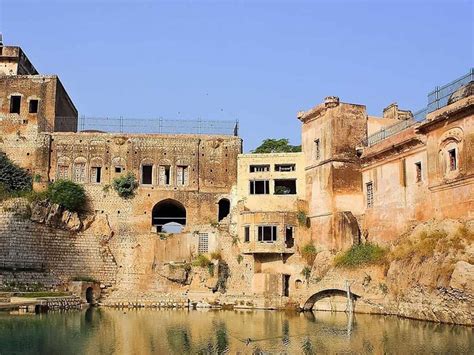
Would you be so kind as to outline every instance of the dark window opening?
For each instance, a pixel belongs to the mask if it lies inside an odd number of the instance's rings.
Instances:
[[[143,165],[142,168],[142,184],[151,185],[152,183],[152,174],[153,166],[151,165]]]
[[[317,139],[313,142],[315,143],[315,159],[318,160],[319,160],[321,155],[320,152],[320,141],[321,140]]]
[[[283,296],[285,297],[289,297],[289,291],[290,275],[288,275],[284,274],[282,280],[283,292]]]
[[[165,185],[169,185],[170,183],[170,166],[164,166],[164,183]]]
[[[296,193],[296,180],[294,179],[289,179],[287,180],[275,180],[275,187],[274,194],[279,195],[297,194]]]
[[[250,194],[268,194],[270,193],[269,184],[269,180],[253,180],[251,181],[250,182]]]
[[[218,203],[218,221],[220,221],[229,215],[230,211],[230,202],[228,199],[222,198]]]
[[[277,239],[277,226],[258,226],[258,241],[261,242],[272,243],[276,241]]]
[[[369,208],[373,206],[373,184],[374,183],[370,182],[366,184],[367,198],[367,207]]]
[[[270,171],[270,165],[250,165],[250,172],[266,172]]]
[[[86,290],[86,299],[87,303],[92,304],[94,300],[93,289],[92,287],[88,287]]]
[[[246,243],[250,242],[250,226],[245,226],[244,229],[244,242]]]
[[[91,182],[94,183],[100,183],[101,181],[101,167],[92,167],[91,170]]]
[[[21,96],[11,96],[10,101],[10,113],[13,113],[20,114],[21,100]]]
[[[421,162],[417,162],[416,164],[415,162],[416,176],[416,182],[421,182],[422,180],[422,167]]]
[[[292,248],[294,245],[294,237],[293,233],[294,229],[292,226],[286,226],[285,233],[285,244],[287,248]]]
[[[122,173],[123,168],[120,166],[115,166],[115,173]]]
[[[295,171],[295,164],[276,164],[275,167],[275,171],[282,172],[288,172]]]
[[[186,224],[186,210],[184,206],[179,202],[171,199],[167,199],[160,202],[155,205],[152,211],[152,225],[156,227],[156,232],[168,232],[179,233]]]
[[[35,99],[29,101],[29,113],[37,113],[38,111],[39,101]]]
[[[457,162],[456,153],[456,149],[452,149],[448,151],[449,159],[449,166],[451,171],[453,171],[457,169]]]

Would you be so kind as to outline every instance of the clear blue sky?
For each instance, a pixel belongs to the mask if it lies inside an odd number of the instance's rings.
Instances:
[[[269,137],[288,137],[293,144],[300,144],[300,126],[296,116],[297,110],[308,109],[322,101],[325,96],[336,95],[346,102],[366,104],[369,114],[378,115],[387,104],[397,100],[401,108],[416,110],[426,105],[426,94],[435,86],[447,82],[468,71],[473,64],[473,2],[456,0],[436,1],[289,1],[182,1],[178,2],[136,1],[48,1],[0,0],[0,28],[7,44],[21,45],[41,73],[59,75],[81,114],[113,116],[220,119],[239,119],[245,151],[256,147],[262,139]]]

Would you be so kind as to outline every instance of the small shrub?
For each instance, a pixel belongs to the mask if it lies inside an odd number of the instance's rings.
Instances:
[[[232,235],[232,245],[237,245],[240,240],[238,237],[239,236],[236,236]]]
[[[208,271],[210,276],[213,277],[214,275],[215,265],[212,263],[211,263],[207,265]]]
[[[302,275],[304,276],[306,280],[310,280],[309,279],[311,275],[311,268],[307,266],[306,266],[302,269],[301,274]]]
[[[335,258],[334,262],[336,267],[342,267],[353,268],[358,267],[362,265],[377,264],[383,264],[386,259],[387,250],[375,244],[369,243],[354,246],[348,250],[342,253],[338,254]]]
[[[388,292],[388,286],[384,283],[379,283],[379,288],[382,292],[383,294],[387,294]]]
[[[119,196],[125,199],[133,198],[135,194],[135,190],[138,188],[138,183],[135,177],[132,173],[127,173],[129,174],[119,176],[113,180],[112,186]]]
[[[211,256],[211,259],[216,260],[222,260],[222,256],[220,252],[212,252],[210,256]]]
[[[299,210],[297,213],[297,219],[300,226],[308,227],[309,226],[308,219],[306,212],[302,210]]]
[[[309,243],[308,242],[301,250],[301,254],[303,258],[304,258],[308,265],[312,265],[313,264],[318,252],[316,248],[313,244]]]
[[[240,263],[241,265],[241,263],[243,260],[243,256],[239,254],[236,259],[239,265]]]
[[[49,186],[48,191],[48,195],[51,202],[58,204],[70,211],[77,212],[81,211],[84,209],[86,202],[86,195],[83,186],[68,180],[58,180]]]
[[[205,255],[199,253],[192,263],[193,266],[204,268],[204,267],[208,267],[209,264],[213,264],[212,263]]]
[[[33,180],[38,183],[42,181],[42,178],[40,174],[35,174]]]

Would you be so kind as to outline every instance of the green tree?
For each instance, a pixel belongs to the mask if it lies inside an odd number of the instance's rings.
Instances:
[[[254,150],[250,152],[255,153],[271,153],[292,152],[301,152],[301,145],[295,146],[289,144],[289,140],[285,138],[280,139],[265,139],[260,146]]]
[[[70,211],[81,211],[84,207],[86,203],[86,196],[84,188],[80,185],[68,180],[58,180],[49,186],[48,190],[48,194],[51,202],[58,204]]]

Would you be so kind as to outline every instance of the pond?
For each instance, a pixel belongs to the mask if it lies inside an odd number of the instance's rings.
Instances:
[[[127,310],[100,308],[91,308],[83,311],[55,312],[38,315],[31,314],[15,315],[0,312],[0,354],[152,354],[241,353],[245,354],[274,353],[302,354],[339,353],[407,354],[440,353],[462,354],[474,350],[473,328],[440,324],[383,316],[356,314],[351,317],[343,313],[318,312],[314,313],[292,313],[272,311],[174,310],[147,309]]]

